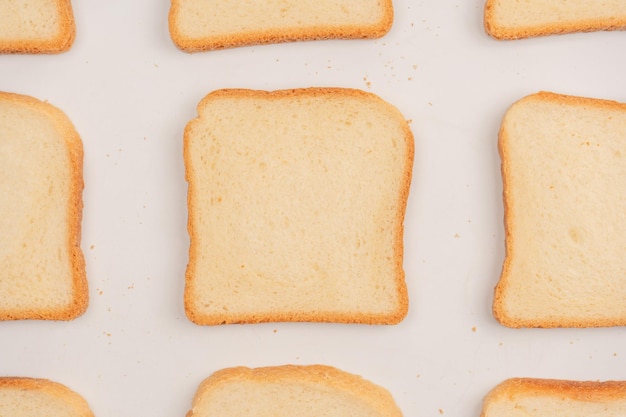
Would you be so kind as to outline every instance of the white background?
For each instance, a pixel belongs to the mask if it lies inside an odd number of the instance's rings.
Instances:
[[[85,397],[97,417],[184,417],[199,382],[217,369],[238,365],[327,364],[364,377],[389,389],[406,416],[479,416],[483,395],[505,378],[520,376],[574,379],[626,379],[626,333],[623,328],[534,330],[512,330],[499,325],[491,316],[491,300],[504,255],[502,189],[496,143],[500,119],[510,103],[537,90],[626,101],[626,32],[575,34],[516,41],[494,41],[483,32],[483,0],[395,0],[395,22],[389,34],[378,40],[320,41],[249,47],[194,54],[180,52],[170,40],[167,23],[169,2],[152,0],[74,0],[77,38],[69,53],[46,56],[0,55],[0,89],[47,100],[67,113],[84,141],[84,181],[83,244],[90,287],[90,307],[82,317],[70,322],[0,322],[0,375],[44,377],[65,384]],[[312,86],[353,87],[375,93],[394,105],[410,120],[416,143],[414,175],[406,216],[405,261],[411,308],[406,319],[397,326],[378,326],[294,323],[200,327],[185,318],[182,301],[188,247],[186,197],[181,134],[202,96],[216,89],[233,87],[271,90]]]

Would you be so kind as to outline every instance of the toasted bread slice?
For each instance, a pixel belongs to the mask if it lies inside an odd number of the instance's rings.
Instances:
[[[43,416],[66,417],[93,417],[93,413],[85,399],[80,395],[61,384],[43,379],[16,377],[0,377],[0,417],[39,417]]]
[[[568,96],[542,92],[528,96],[514,104],[504,116],[499,136],[499,147],[502,163],[505,215],[506,255],[500,280],[495,290],[494,315],[502,323],[511,327],[590,327],[626,325],[626,264],[623,260],[626,238],[626,104],[603,100]]]
[[[620,417],[626,415],[626,381],[575,381],[525,378],[513,378],[503,382],[493,389],[484,399],[481,417],[587,417],[591,416]]]
[[[622,0],[527,0],[522,2],[515,0],[487,0],[484,9],[484,22],[486,33],[497,39],[516,39],[565,33],[616,30],[626,30],[626,3]]]
[[[31,97],[8,93],[0,93],[0,186],[2,190],[0,201],[0,234],[2,241],[0,248],[0,320],[23,319],[72,319],[82,314],[88,305],[88,294],[84,260],[80,245],[83,179],[82,173],[83,153],[81,139],[65,114],[54,106]]]
[[[0,20],[0,53],[57,53],[67,51],[71,46],[75,37],[75,24],[73,12],[70,0],[3,0],[1,5]]]
[[[172,39],[179,48],[188,52],[194,52],[249,45],[309,40],[334,39],[378,38],[387,33],[391,27],[393,19],[392,0],[291,0],[270,2],[258,0],[242,2],[234,2],[194,0],[172,0],[169,16],[169,26]]]
[[[253,415],[258,417],[283,416],[316,417],[349,417],[353,416],[374,417],[401,417],[402,413],[387,390],[360,377],[328,366],[317,365],[303,366],[287,365],[253,369],[241,367],[223,369],[215,373],[201,383],[194,397],[192,407],[186,417],[203,417],[216,416],[245,417]]]
[[[403,267],[403,222],[411,176],[413,156],[413,137],[406,121],[397,109],[376,96],[359,90],[324,88],[272,91],[220,90],[205,97],[198,106],[199,117],[188,123],[184,137],[184,151],[188,189],[190,252],[186,276],[185,305],[188,317],[197,324],[248,323],[274,321],[305,321],[395,324],[406,316],[408,303]]]

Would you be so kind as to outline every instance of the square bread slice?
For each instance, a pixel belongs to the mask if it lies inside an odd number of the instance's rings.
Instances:
[[[592,327],[626,325],[626,263],[623,259],[626,252],[626,111],[626,104],[605,100],[577,97],[541,92],[524,98],[511,106],[504,116],[499,135],[499,148],[502,164],[505,217],[506,254],[500,280],[496,288],[493,308],[495,316],[502,324],[512,327]]]
[[[494,388],[484,399],[481,417],[588,417],[592,416],[613,417],[622,417],[626,415],[626,381],[572,381],[547,379],[513,378],[503,382]]]
[[[85,399],[78,394],[62,384],[44,379],[17,377],[0,377],[0,416],[5,417],[93,417],[93,413]]]
[[[484,9],[484,24],[486,32],[491,36],[497,39],[517,39],[541,36],[577,32],[585,32],[607,30],[626,30],[626,2],[622,0],[526,0],[522,2],[517,0],[487,0]]]
[[[75,37],[75,24],[73,12],[70,0],[2,0],[0,7],[0,53],[57,53],[67,51],[71,46]]]
[[[330,366],[318,365],[299,366],[293,365],[278,366],[252,369],[244,367],[227,368],[216,372],[201,383],[193,399],[192,408],[186,417],[206,417],[219,416],[240,417],[255,416],[262,417],[285,416],[314,417],[403,417],[401,412],[390,393],[386,389],[360,377]]]
[[[375,95],[358,90],[333,88],[309,88],[269,92],[248,90],[220,90],[207,95],[198,105],[199,117],[189,122],[184,133],[184,155],[188,188],[190,251],[186,275],[185,306],[188,317],[197,324],[247,323],[275,321],[305,321],[391,324],[401,321],[407,313],[407,294],[403,268],[403,222],[412,171],[413,137],[407,122],[397,109]]]
[[[255,0],[243,2],[212,0],[172,0],[169,15],[169,27],[171,37],[177,47],[186,52],[194,52],[249,45],[309,40],[336,39],[380,38],[390,30],[393,20],[393,6],[391,0],[293,0],[275,1]]]
[[[0,320],[33,319],[69,320],[81,315],[88,306],[88,293],[84,259],[80,246],[80,235],[82,212],[83,169],[83,152],[81,139],[66,115],[54,106],[31,97],[9,93],[0,93],[0,188],[2,197],[0,201]]]

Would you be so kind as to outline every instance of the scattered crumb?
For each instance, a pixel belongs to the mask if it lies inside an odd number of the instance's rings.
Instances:
[[[96,246],[92,244],[90,247],[90,250],[93,250],[95,247]]]
[[[457,233],[453,236],[456,238],[460,238],[460,237],[459,233]]]
[[[128,289],[134,289],[134,284],[132,284],[128,286]]]
[[[444,413],[443,409],[439,409],[438,412],[439,410],[439,414],[444,414]]]
[[[277,329],[275,329],[274,328],[273,333],[277,333]]]
[[[111,333],[107,332],[103,332],[107,337],[111,337]]]
[[[477,327],[475,326],[472,327],[472,332],[476,332],[477,331]]]
[[[96,290],[98,294],[98,295],[102,295],[103,294],[103,290],[101,289],[96,289]]]

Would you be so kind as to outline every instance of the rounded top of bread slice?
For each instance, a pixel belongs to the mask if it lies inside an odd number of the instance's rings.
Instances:
[[[37,417],[44,416],[67,417],[93,417],[92,411],[84,398],[72,390],[62,384],[44,379],[17,377],[0,377],[0,415],[4,417]]]
[[[291,365],[250,369],[245,367],[228,368],[216,372],[201,383],[194,397],[192,407],[187,417],[205,417],[217,415],[227,415],[231,417],[244,417],[252,413],[259,417],[269,417],[279,415],[297,415],[303,417],[350,417],[354,416],[371,417],[401,417],[402,413],[387,390],[361,377],[329,366],[319,365],[299,366]]]
[[[486,395],[483,402],[481,417],[487,417],[550,416],[585,417],[593,415],[600,415],[610,417],[619,417],[626,414],[626,381],[581,381],[529,378],[512,378],[502,382]]]

